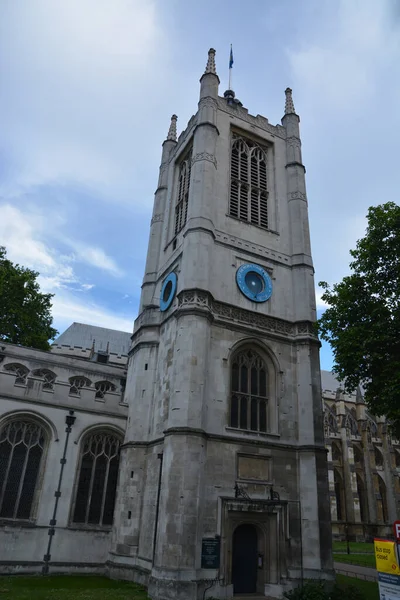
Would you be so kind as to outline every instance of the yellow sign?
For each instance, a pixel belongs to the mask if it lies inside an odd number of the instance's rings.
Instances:
[[[378,539],[374,539],[374,543],[376,563],[376,568],[378,572],[384,573],[388,573],[396,575],[400,575],[400,569],[397,557],[396,543],[391,541]]]

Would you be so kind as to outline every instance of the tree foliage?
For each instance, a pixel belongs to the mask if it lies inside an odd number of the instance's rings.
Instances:
[[[324,290],[322,297],[328,306],[318,323],[320,336],[331,344],[335,361],[334,371],[344,384],[346,390],[351,393],[361,384],[364,389],[366,402],[373,414],[386,416],[391,422],[394,434],[400,439],[400,206],[391,202],[368,209],[368,224],[365,236],[357,242],[355,250],[350,251],[353,260],[350,264],[352,273],[331,288],[324,281],[319,284]]]
[[[6,251],[4,247],[0,247],[0,341],[46,350],[50,349],[49,340],[54,339],[58,332],[52,327],[51,302],[52,294],[41,294],[37,278],[39,273],[12,263],[6,256]]]

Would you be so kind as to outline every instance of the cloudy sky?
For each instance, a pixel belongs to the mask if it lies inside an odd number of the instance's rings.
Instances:
[[[235,92],[252,114],[264,114],[273,123],[279,123],[283,113],[285,87],[292,86],[296,108],[301,117],[303,156],[307,169],[307,185],[316,280],[338,281],[348,272],[349,250],[364,233],[368,206],[397,198],[398,158],[396,136],[400,123],[400,4],[393,0],[229,0],[67,0],[2,0],[0,11],[0,244],[6,245],[10,259],[40,271],[42,290],[55,292],[53,310],[55,325],[61,333],[73,320],[130,331],[137,312],[154,192],[156,185],[161,148],[172,112],[178,113],[180,131],[197,108],[200,77],[211,45],[216,49],[221,94],[227,87],[229,46],[233,42],[235,60],[233,78]],[[333,361],[326,345],[322,352],[322,367],[330,369]]]

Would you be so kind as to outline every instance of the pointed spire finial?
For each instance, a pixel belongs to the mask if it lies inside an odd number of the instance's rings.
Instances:
[[[216,51],[212,48],[210,48],[208,52],[208,59],[205,71],[205,74],[209,74],[209,73],[217,75],[216,74],[215,55]]]
[[[292,96],[292,89],[288,87],[285,91],[286,98],[285,105],[285,115],[292,114],[296,114]]]
[[[177,118],[178,118],[174,113],[171,118],[171,121],[167,137],[167,140],[172,141],[177,141]]]

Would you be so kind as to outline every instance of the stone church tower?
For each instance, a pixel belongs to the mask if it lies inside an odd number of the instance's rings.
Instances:
[[[304,578],[332,577],[330,515],[323,427],[318,340],[312,327],[316,317],[313,269],[310,245],[307,204],[298,117],[293,104],[291,92],[288,88],[282,125],[272,126],[264,116],[251,116],[230,90],[218,96],[219,79],[215,67],[215,51],[211,49],[200,85],[199,108],[177,140],[175,114],[163,146],[139,314],[134,327],[125,396],[130,410],[121,460],[110,565],[111,574],[147,583],[152,599],[202,599],[204,594],[225,598],[248,593],[274,598]]]

